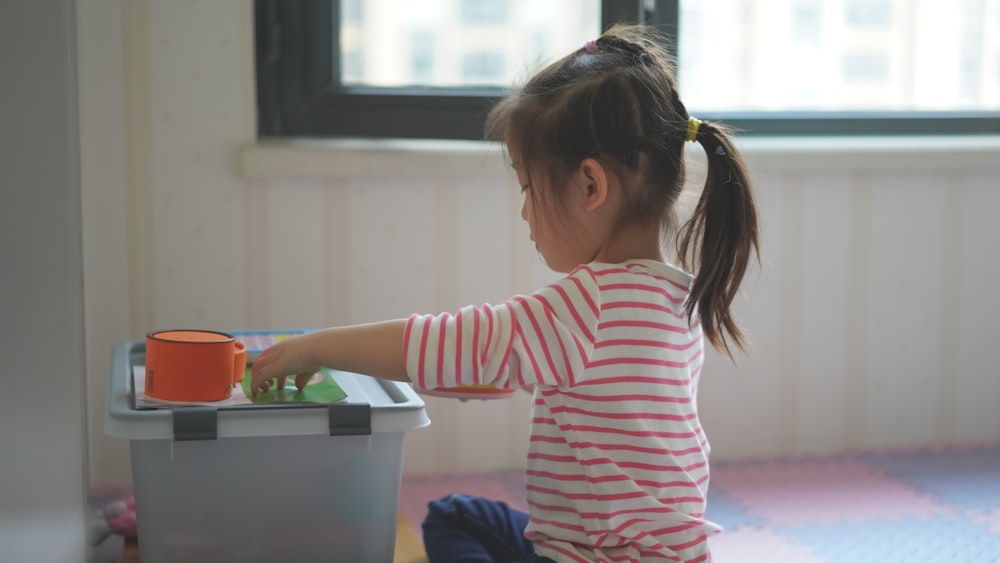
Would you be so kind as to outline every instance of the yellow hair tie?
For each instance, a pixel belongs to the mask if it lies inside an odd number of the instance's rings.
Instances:
[[[693,117],[689,117],[688,128],[687,130],[686,141],[691,142],[697,142],[697,135],[701,122],[701,121]]]

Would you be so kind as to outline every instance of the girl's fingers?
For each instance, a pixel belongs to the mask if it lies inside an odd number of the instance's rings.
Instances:
[[[268,376],[264,373],[264,369],[253,369],[251,377],[252,377],[251,384],[252,396],[256,396],[260,392],[268,392],[274,384],[276,390],[284,389],[287,383],[288,376],[284,375],[280,376]],[[314,374],[313,372],[302,372],[295,375],[295,385],[298,390],[303,390]],[[254,380],[260,380],[256,383],[253,383]]]
[[[312,378],[313,374],[312,372],[304,372],[296,375],[295,380],[296,388],[300,391],[302,391],[308,383],[311,378]]]

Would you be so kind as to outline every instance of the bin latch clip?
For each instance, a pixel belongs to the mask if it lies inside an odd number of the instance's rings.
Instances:
[[[172,408],[173,426],[173,435],[175,441],[217,440],[218,434],[217,409],[213,407],[191,406],[185,407]]]
[[[334,436],[359,435],[371,435],[371,406],[367,404],[342,404],[332,404],[328,405],[329,421],[329,435]]]

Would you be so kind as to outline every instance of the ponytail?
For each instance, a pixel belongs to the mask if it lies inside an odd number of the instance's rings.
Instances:
[[[759,241],[757,211],[747,170],[726,129],[720,124],[702,121],[694,132],[694,139],[701,143],[707,155],[707,179],[702,193],[692,216],[682,228],[678,240],[678,256],[684,268],[695,273],[692,289],[686,306],[689,320],[698,312],[705,336],[712,345],[732,358],[731,341],[741,350],[745,350],[746,340],[740,328],[731,315],[730,306],[737,293],[753,252],[759,258]]]

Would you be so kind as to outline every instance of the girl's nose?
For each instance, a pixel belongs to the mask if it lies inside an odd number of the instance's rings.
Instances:
[[[522,203],[521,216],[523,220],[527,221],[527,197],[524,197]]]

